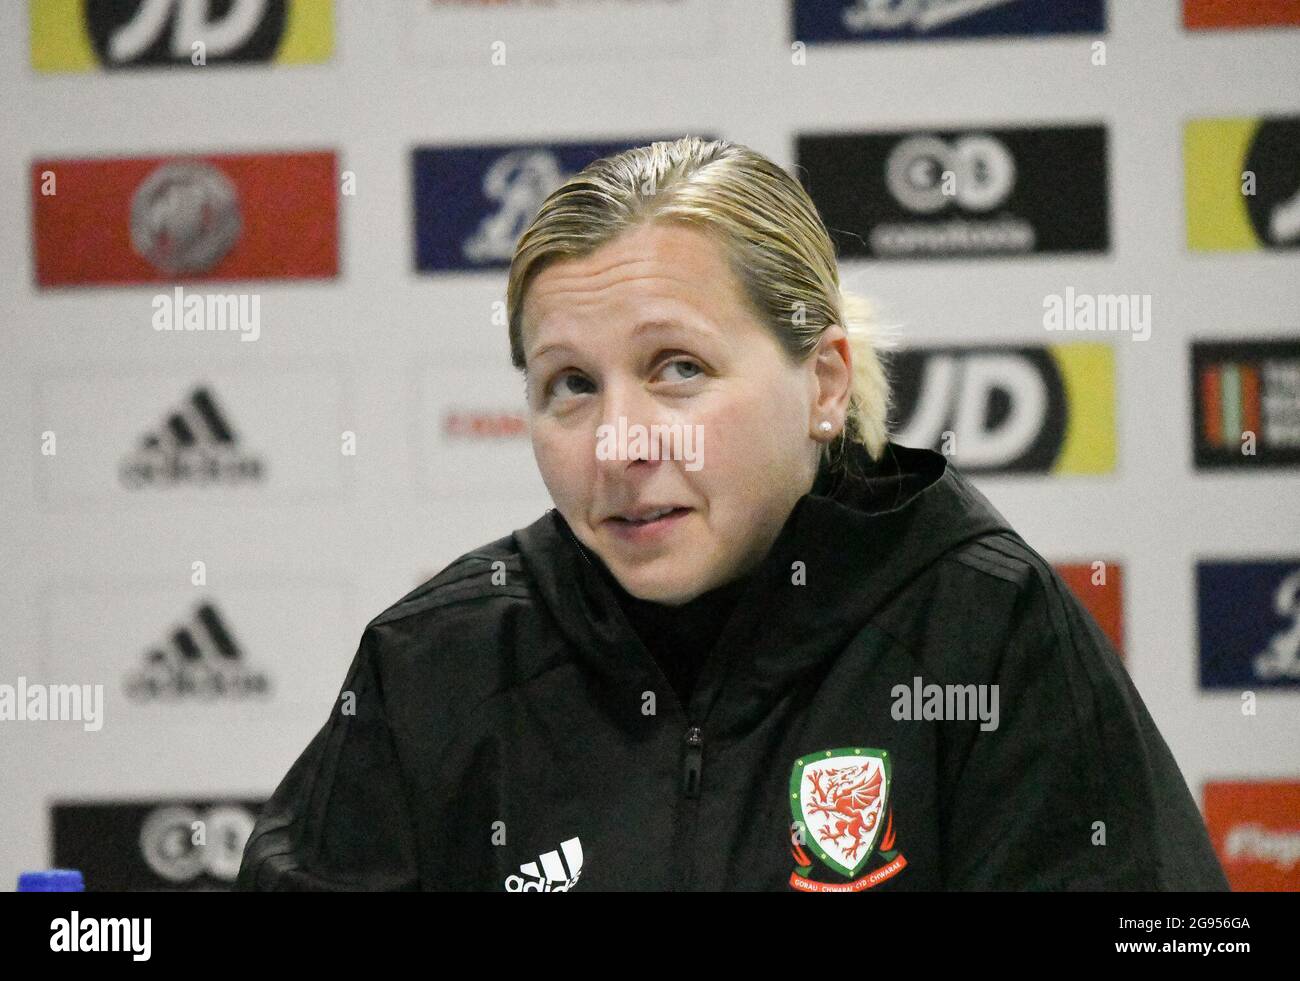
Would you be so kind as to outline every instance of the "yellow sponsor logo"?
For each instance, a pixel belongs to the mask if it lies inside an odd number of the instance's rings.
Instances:
[[[1116,437],[1114,363],[1113,348],[1108,344],[1080,343],[1050,346],[1049,350],[1060,372],[1064,384],[1068,423],[1060,453],[1052,467],[1053,473],[1093,474],[1113,472],[1116,464]]]
[[[87,72],[106,68],[232,63],[304,64],[328,61],[333,51],[333,23],[332,0],[264,0],[259,4],[235,6],[222,19],[206,10],[196,22],[183,14],[180,0],[159,0],[139,6],[131,16],[112,22],[92,22],[92,17],[110,18],[110,7],[88,4],[83,0],[29,0],[31,57],[34,70],[45,73]],[[256,54],[241,53],[242,45],[258,42]],[[95,37],[107,38],[106,43],[95,44]],[[201,55],[196,54],[197,42],[202,42]],[[263,53],[269,35],[271,47]],[[155,54],[160,49],[169,53],[163,56]]]

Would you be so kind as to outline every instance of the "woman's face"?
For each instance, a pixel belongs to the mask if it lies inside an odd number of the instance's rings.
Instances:
[[[634,228],[586,258],[555,261],[534,278],[525,296],[523,326],[531,437],[540,472],[555,505],[582,543],[597,554],[628,592],[642,599],[677,605],[744,574],[765,556],[798,498],[812,487],[820,448],[817,423],[829,419],[833,435],[842,429],[848,394],[848,350],[838,325],[825,332],[818,357],[794,365],[745,302],[720,246],[704,232],[672,223]],[[677,509],[664,517],[636,524],[633,519],[664,508]]]

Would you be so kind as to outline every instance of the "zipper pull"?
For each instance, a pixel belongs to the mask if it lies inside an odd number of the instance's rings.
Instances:
[[[698,798],[701,780],[703,743],[701,729],[697,726],[691,726],[686,733],[685,739],[686,743],[684,781],[683,790],[687,798]]]

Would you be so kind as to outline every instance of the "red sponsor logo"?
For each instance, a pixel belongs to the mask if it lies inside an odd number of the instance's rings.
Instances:
[[[1111,562],[1099,563],[1077,563],[1054,564],[1054,569],[1096,621],[1118,653],[1123,657],[1122,570],[1118,563]]]
[[[1210,836],[1233,891],[1300,891],[1300,781],[1257,782],[1210,782],[1204,786],[1204,816]]]
[[[338,273],[338,215],[335,153],[324,151],[299,153],[36,161],[31,165],[34,271],[39,286],[118,285],[184,280],[331,278]]]
[[[1184,0],[1183,8],[1185,28],[1192,29],[1291,26],[1300,25],[1300,0]]]
[[[526,436],[528,432],[527,418],[522,413],[515,411],[452,411],[445,416],[443,429],[446,436],[453,438],[484,439],[511,439]]]

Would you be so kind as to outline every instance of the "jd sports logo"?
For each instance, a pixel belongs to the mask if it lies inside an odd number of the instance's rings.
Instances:
[[[578,881],[583,867],[583,852],[579,837],[575,837],[562,842],[558,851],[554,850],[541,854],[537,862],[528,862],[520,866],[520,873],[508,876],[504,884],[507,892],[541,892],[570,891]]]
[[[1113,363],[1111,347],[1103,344],[1071,344],[1039,347],[985,347],[913,349],[896,353],[891,367],[895,396],[892,431],[900,444],[934,449],[947,455],[959,469],[974,473],[1102,473],[1114,469],[1115,456]]]
[[[1188,248],[1194,251],[1234,251],[1300,248],[1300,116],[1276,118],[1198,119],[1185,124],[1184,143]]]
[[[242,650],[215,607],[205,602],[197,608],[191,625],[176,627],[164,643],[145,652],[145,667],[129,675],[125,687],[127,696],[141,702],[195,698],[202,699],[263,697],[269,694],[270,684],[267,674],[247,668]]]
[[[32,0],[32,64],[41,71],[77,71],[101,66],[110,69],[272,62],[317,62],[327,60],[332,45],[331,0],[85,0],[81,3],[69,3],[64,0]]]
[[[285,0],[226,0],[222,3],[188,0],[88,0],[85,6],[90,39],[102,64],[111,67],[189,63],[198,51],[213,61],[270,61],[284,33],[287,18]]]
[[[120,466],[120,480],[128,489],[137,489],[148,486],[189,484],[196,485],[253,483],[264,479],[264,462],[260,457],[242,454],[239,449],[236,436],[208,387],[200,386],[194,390],[184,405],[168,415],[159,428],[146,434],[139,449],[129,456]]]

